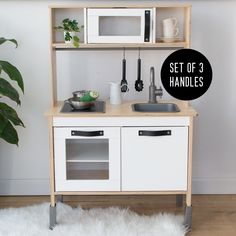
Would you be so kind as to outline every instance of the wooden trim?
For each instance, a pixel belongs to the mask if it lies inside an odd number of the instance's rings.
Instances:
[[[83,28],[84,32],[84,44],[87,44],[88,42],[88,31],[87,20],[88,22],[87,15],[87,8],[84,8],[83,12],[84,14],[84,30]]]
[[[50,31],[50,41],[51,43],[55,41],[55,33],[54,35],[53,31],[54,33],[53,26],[55,23],[55,11],[53,9],[49,9],[49,17],[50,23],[49,27]]]
[[[184,8],[184,40],[186,44],[185,43],[185,48],[190,48],[190,42],[191,26],[191,6],[188,6]],[[186,106],[189,106],[189,101],[185,101]]]
[[[81,43],[79,47],[80,48],[76,48],[72,45],[63,43],[52,43],[52,47],[55,49],[71,49],[75,50],[86,49],[120,49],[127,48],[127,49],[131,48],[136,49],[140,48],[145,49],[145,48],[149,49],[168,48],[186,48],[188,44],[188,42],[176,42],[168,43],[162,42],[159,42],[155,43],[139,43],[141,44],[133,43],[127,43],[123,44],[117,43],[110,43],[105,44],[101,43],[94,44],[90,43]]]
[[[54,41],[55,41],[55,37],[54,30],[53,28],[55,24],[54,25],[55,19],[55,12],[53,9],[49,9],[50,27],[50,50],[51,66],[50,64],[51,70],[51,87],[52,95],[51,102],[53,106],[56,105],[57,101],[57,85],[56,64],[56,52],[52,46]]]
[[[191,26],[191,7],[186,7],[184,10],[184,24],[185,22],[184,27],[184,39],[186,43],[186,48],[189,48],[190,46],[190,42]]]
[[[56,73],[57,75],[56,66],[56,51],[51,48],[51,66],[52,70],[51,68],[52,74],[51,72],[52,88],[52,104],[55,105],[57,104],[57,77]]]
[[[53,131],[53,121],[52,117],[48,117],[48,122],[49,136],[50,154],[50,194],[51,206],[53,206],[54,207],[56,203],[55,194],[55,169],[54,160],[54,141],[53,136],[54,138]]]
[[[188,146],[188,164],[187,183],[187,187],[186,204],[187,206],[191,206],[192,188],[192,154],[193,132],[193,117],[189,117],[190,121],[189,128],[189,134],[188,141],[189,139]]]
[[[173,194],[171,195],[182,194],[186,194],[186,191],[122,191],[124,192],[118,191],[104,191],[100,192],[92,191],[81,191],[79,192],[75,191],[71,192],[67,191],[66,192],[62,191],[59,191],[54,193],[56,195],[166,195]]]
[[[123,7],[136,8],[145,8],[149,7],[164,8],[178,8],[191,7],[191,5],[189,4],[151,4],[153,3],[145,4],[125,4],[115,3],[111,4],[111,3],[105,5],[101,4],[90,4],[86,3],[84,4],[71,4],[51,5],[48,7],[52,9],[61,8],[88,8],[86,7],[93,8],[105,8],[118,7],[125,8]]]
[[[157,39],[156,24],[156,17],[157,19],[156,14],[157,14],[156,11],[156,7],[153,7],[153,11],[152,15],[153,13],[152,18],[153,19],[152,26],[152,41],[155,45],[157,43]]]

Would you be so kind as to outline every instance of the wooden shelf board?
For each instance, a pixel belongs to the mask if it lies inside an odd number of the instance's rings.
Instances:
[[[131,44],[133,43],[127,44],[87,44],[81,43],[79,47],[80,48],[75,48],[74,46],[70,44],[60,43],[53,43],[52,46],[55,49],[72,49],[76,50],[85,49],[110,49],[129,48],[172,48],[182,48],[186,47],[187,43],[188,42],[173,42],[171,43],[160,42],[156,43],[149,43]]]
[[[110,8],[114,7],[119,8],[119,7],[124,8],[124,7],[131,8],[147,8],[151,7],[158,8],[184,8],[191,7],[191,4],[174,4],[176,3],[170,4],[154,4],[150,3],[142,4],[119,4],[121,3],[105,4],[98,3],[96,4],[92,3],[90,4],[86,3],[84,4],[68,4],[54,5],[50,5],[49,8],[52,9],[65,8],[63,9],[72,8],[70,9],[77,8]]]
[[[109,160],[104,160],[106,159],[101,160],[103,159],[98,160],[94,160],[93,158],[86,160],[76,159],[78,160],[74,159],[68,159],[67,162],[78,162],[82,163],[80,162],[87,163],[89,162],[90,163],[109,163]]]
[[[70,180],[102,180],[109,179],[109,171],[107,170],[69,170],[71,171],[67,171],[67,179]]]

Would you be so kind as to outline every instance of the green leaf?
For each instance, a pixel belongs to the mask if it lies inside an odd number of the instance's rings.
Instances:
[[[73,32],[79,32],[80,30],[79,26],[78,25],[78,21],[76,20],[70,20],[69,18],[65,18],[62,22],[61,24],[63,24],[54,28],[59,29],[63,29],[64,31]]]
[[[19,140],[17,132],[13,125],[17,125],[25,127],[24,126],[24,125],[20,118],[18,116],[15,110],[9,106],[5,103],[0,103],[0,137],[9,143],[18,145]],[[16,81],[18,85],[24,94],[24,85],[23,80],[21,74],[15,66],[6,61],[0,61],[0,74],[1,74],[3,70],[9,77],[12,80]],[[2,78],[0,78],[0,98],[2,97],[1,95],[8,97],[14,101],[18,104],[20,104],[19,94],[18,93],[16,89],[6,80]],[[8,39],[1,37],[0,38],[0,45],[8,41],[14,43],[17,48],[18,44],[15,39]]]
[[[5,103],[1,103],[0,101],[0,113],[5,119],[9,120],[15,125],[23,126],[24,128],[24,124],[18,116],[15,110],[9,106]]]
[[[4,96],[6,96],[13,100],[14,101],[19,105],[20,105],[21,101],[20,103],[19,95],[17,91],[9,82],[2,78],[0,78],[0,94]]]
[[[73,38],[72,37],[69,32],[65,32],[65,41],[69,41]]]
[[[65,18],[62,22],[64,24],[68,24],[66,23],[70,22],[69,18]]]
[[[0,61],[0,66],[3,71],[6,72],[11,80],[13,80],[17,82],[19,87],[20,87],[23,93],[24,93],[24,85],[23,80],[21,74],[17,68],[8,62],[6,61]]]
[[[0,45],[8,41],[12,42],[13,43],[17,46],[15,47],[18,47],[18,44],[16,40],[14,39],[8,39],[1,37],[0,38]]]
[[[0,134],[0,138],[4,139],[6,141],[11,144],[16,144],[18,146],[19,139],[18,136],[16,129],[13,126],[8,120],[4,128]],[[1,119],[1,114],[0,116],[0,121]]]
[[[57,26],[59,27],[54,27],[54,29],[59,30],[63,30],[63,27],[61,26]]]
[[[6,124],[7,126],[8,121],[5,117],[0,114],[0,135],[2,133],[5,128]]]

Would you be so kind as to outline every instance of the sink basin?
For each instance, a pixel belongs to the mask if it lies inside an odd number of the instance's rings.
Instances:
[[[132,106],[132,110],[136,112],[180,112],[180,111],[179,107],[175,104],[171,103],[136,103],[131,105]]]

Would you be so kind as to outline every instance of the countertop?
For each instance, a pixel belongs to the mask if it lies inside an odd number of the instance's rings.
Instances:
[[[134,100],[136,101],[124,101],[122,104],[118,105],[111,105],[108,100],[107,102],[106,100],[106,109],[105,113],[92,112],[88,113],[84,112],[78,113],[61,113],[60,111],[63,104],[63,102],[58,102],[56,106],[50,108],[45,114],[46,116],[61,117],[159,117],[164,116],[169,117],[190,116],[197,116],[197,112],[196,111],[188,102],[176,100],[162,100],[158,102],[163,103],[175,103],[180,108],[180,112],[174,112],[166,113],[168,112],[163,113],[157,112],[136,112],[132,111],[131,105],[134,103],[146,103],[146,101],[140,101]]]

